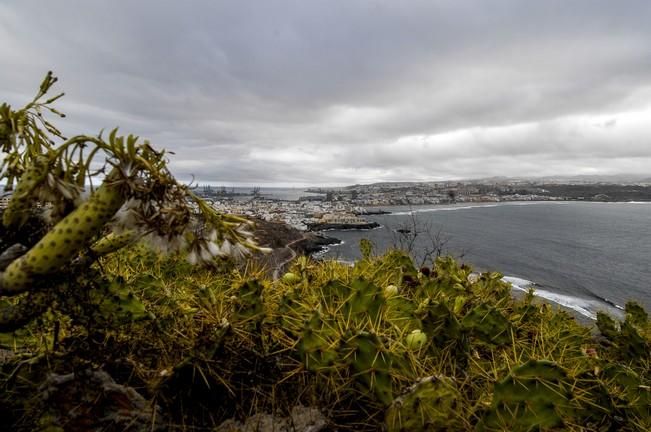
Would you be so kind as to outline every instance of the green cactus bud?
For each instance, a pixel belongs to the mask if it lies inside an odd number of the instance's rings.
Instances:
[[[48,172],[48,165],[49,161],[46,156],[38,156],[33,160],[33,164],[26,169],[22,175],[19,181],[8,205],[3,214],[3,223],[5,227],[18,226],[22,225],[27,220],[32,204],[36,198],[34,192],[37,187],[45,180]]]
[[[89,241],[99,233],[103,227],[113,216],[124,202],[125,198],[120,183],[116,181],[118,177],[118,172],[115,168],[107,177],[104,182],[87,201],[72,212],[59,222],[33,247],[24,255],[10,264],[3,275],[3,289],[18,292],[27,288],[37,276],[46,275],[60,270],[87,245]]]
[[[387,285],[384,289],[384,294],[386,298],[389,298],[394,296],[398,294],[398,288],[396,285],[390,284],[391,285]]]
[[[419,329],[415,329],[410,333],[406,336],[405,341],[407,347],[412,350],[418,350],[422,348],[427,342],[428,338],[426,334]]]
[[[462,406],[460,393],[454,381],[447,377],[442,376],[424,378],[410,388],[393,402],[386,411],[385,422],[388,432],[412,432],[464,430],[464,424],[460,421],[461,417],[459,410]]]
[[[283,275],[282,280],[285,283],[292,285],[299,283],[302,280],[300,276],[296,274],[291,272],[288,272]]]

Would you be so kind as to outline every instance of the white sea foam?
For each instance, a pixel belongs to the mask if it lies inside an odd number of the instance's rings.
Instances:
[[[453,211],[477,209],[501,207],[506,206],[525,206],[549,204],[559,205],[560,204],[567,204],[570,202],[550,201],[533,201],[531,202],[503,202],[491,204],[480,204],[461,206],[450,206],[448,207],[438,206],[430,208],[417,209],[409,211],[393,212],[389,213],[389,215],[398,216],[413,215],[411,214],[447,211]]]
[[[469,206],[447,207],[433,208],[419,209],[410,211],[398,212],[393,212],[389,215],[398,216],[410,215],[418,213],[426,213],[444,211],[451,211],[466,210],[476,208],[498,207],[496,205],[478,205],[476,206]]]
[[[617,309],[622,309],[621,306],[613,304],[612,306],[601,301],[576,297],[552,292],[537,288],[537,286],[534,282],[521,278],[510,276],[504,276],[503,280],[510,283],[513,289],[521,291],[528,292],[530,288],[534,288],[534,295],[545,299],[575,311],[582,315],[596,321],[596,311],[604,310],[616,316],[621,316]]]

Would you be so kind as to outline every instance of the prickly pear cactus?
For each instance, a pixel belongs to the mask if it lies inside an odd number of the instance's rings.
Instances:
[[[350,294],[344,303],[343,308],[343,312],[345,316],[355,319],[366,317],[372,322],[376,322],[379,318],[385,302],[383,290],[374,284],[363,279],[356,279],[351,284]]]
[[[617,354],[620,358],[640,364],[648,364],[649,360],[649,352],[651,352],[651,324],[645,311],[637,304],[633,302],[629,302],[626,306],[626,317],[624,321],[618,324],[611,318],[603,312],[597,312],[597,326],[601,333],[606,339],[611,348],[611,351]]]
[[[360,332],[351,339],[346,342],[347,348],[349,352],[351,366],[357,382],[361,384],[365,390],[371,391],[379,401],[384,404],[389,404],[393,399],[392,384],[390,372],[392,364],[391,354],[385,348],[377,335],[365,332]]]
[[[429,302],[415,314],[420,318],[423,331],[427,334],[432,341],[435,347],[441,347],[445,345],[450,341],[455,340],[460,340],[463,336],[461,325],[452,312],[444,303]]]
[[[387,431],[392,432],[413,432],[462,430],[464,425],[461,421],[462,415],[459,411],[462,406],[461,395],[453,379],[443,376],[433,376],[422,379],[411,387],[403,394],[395,399],[386,411],[385,420]]]
[[[535,428],[550,428],[564,425],[563,417],[571,411],[570,402],[572,396],[566,371],[555,363],[543,360],[531,360],[512,369],[508,376],[495,384],[494,389],[492,406],[479,425],[479,430],[531,430]]]
[[[610,390],[608,396],[613,401],[615,406],[620,407],[620,412],[622,416],[631,417],[632,422],[644,422],[651,425],[651,386],[645,385],[641,376],[631,369],[623,365],[612,364],[607,366],[603,371],[602,378]]]
[[[505,316],[496,309],[486,304],[481,304],[469,312],[461,321],[463,328],[469,331],[482,342],[493,345],[503,345],[511,342],[511,334],[512,328],[511,324]]]
[[[337,347],[340,341],[339,337],[333,328],[325,322],[319,312],[314,312],[312,316],[305,322],[297,346],[297,351],[307,369],[316,372],[323,372],[333,367],[340,356],[337,351]]]
[[[237,298],[233,317],[234,321],[247,322],[259,322],[264,318],[263,293],[263,286],[259,281],[255,280],[247,281],[240,286]]]

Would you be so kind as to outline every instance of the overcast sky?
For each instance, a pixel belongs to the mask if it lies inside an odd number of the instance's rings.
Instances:
[[[170,165],[179,178],[222,184],[270,185],[341,184],[471,178],[499,175],[522,176],[636,173],[651,176],[651,1],[574,0],[380,1],[272,1],[125,1],[60,1],[0,0],[0,99],[17,106],[30,98],[48,69],[61,78],[57,87],[68,94],[58,105],[69,117],[58,123],[66,134],[93,133],[120,125],[121,131],[149,138],[155,146],[174,151]]]

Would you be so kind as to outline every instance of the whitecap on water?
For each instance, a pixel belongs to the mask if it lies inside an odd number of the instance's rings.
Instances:
[[[519,291],[528,292],[530,288],[534,288],[534,295],[545,299],[575,311],[584,316],[596,321],[596,315],[597,311],[605,310],[607,312],[621,318],[621,307],[617,305],[612,306],[596,300],[581,298],[552,292],[541,289],[533,282],[525,279],[512,276],[504,276],[503,280],[511,284],[512,288]]]

